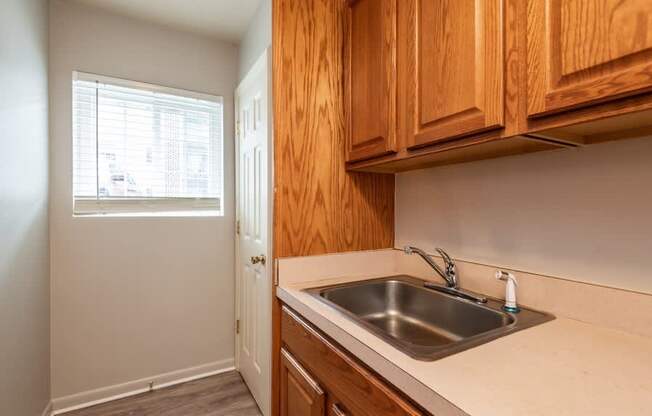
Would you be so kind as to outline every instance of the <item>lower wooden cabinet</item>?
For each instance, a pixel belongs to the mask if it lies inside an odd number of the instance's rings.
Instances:
[[[317,383],[296,360],[284,348],[281,352],[281,384],[280,388],[281,398],[281,416],[325,416],[326,396],[324,392]]]
[[[347,416],[349,415],[339,400],[332,394],[327,395],[317,382],[286,349],[281,349],[281,383],[280,387],[281,401],[281,416]]]
[[[359,363],[346,352],[327,339],[295,313],[284,306],[282,311],[281,324],[281,337],[282,345],[280,363],[281,363],[280,398],[281,416],[313,416],[317,415],[340,416],[420,416],[429,414],[420,410],[375,374]]]

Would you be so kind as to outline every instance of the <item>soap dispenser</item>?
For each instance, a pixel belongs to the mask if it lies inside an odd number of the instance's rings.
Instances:
[[[500,270],[496,272],[496,279],[506,282],[505,303],[503,309],[507,312],[514,313],[518,313],[520,309],[517,304],[516,291],[517,282],[515,276],[511,273]]]

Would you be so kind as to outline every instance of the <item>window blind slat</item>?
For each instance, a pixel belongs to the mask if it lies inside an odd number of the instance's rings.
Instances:
[[[181,94],[177,89],[174,94],[168,94],[163,87],[139,88],[124,87],[129,81],[117,80],[113,86],[105,77],[97,77],[103,82],[89,82],[90,75],[84,74],[83,79],[76,77],[73,82],[73,190],[76,214],[107,213],[211,210],[220,212],[222,204],[223,184],[222,148],[223,109],[221,96],[198,100],[196,93]],[[145,84],[133,83],[141,87]]]

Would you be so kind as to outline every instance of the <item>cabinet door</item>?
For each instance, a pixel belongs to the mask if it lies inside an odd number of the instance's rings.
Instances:
[[[597,103],[652,90],[652,0],[528,0],[527,17],[528,101],[528,116],[538,116]]]
[[[399,98],[405,101],[407,147],[416,147],[500,127],[504,125],[504,74],[504,36],[502,24],[503,0],[405,0],[399,4],[399,91],[406,91]]]
[[[283,342],[305,365],[321,382],[328,395],[328,408],[329,416],[339,416],[338,411],[346,416],[420,416],[424,414],[414,407],[367,369],[361,366],[347,353],[332,344],[301,318],[286,307],[283,306],[281,320],[281,338]]]
[[[396,107],[396,13],[397,0],[350,0],[346,2],[347,8],[345,51],[346,78],[347,152],[347,161],[361,160],[396,152],[396,125],[395,121]]]
[[[326,416],[325,401],[325,394],[319,386],[305,370],[286,350],[281,349],[281,381],[280,385],[281,403],[281,416]]]

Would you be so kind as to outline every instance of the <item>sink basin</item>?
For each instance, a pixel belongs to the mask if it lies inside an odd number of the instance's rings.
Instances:
[[[338,310],[357,323],[371,331],[405,353],[419,360],[432,361],[470,348],[523,329],[554,319],[552,315],[523,308],[516,314],[506,312],[501,309],[503,302],[489,298],[487,303],[479,304],[472,301],[436,291],[424,287],[424,281],[410,276],[401,275],[365,281],[318,288],[307,290],[310,294]]]

